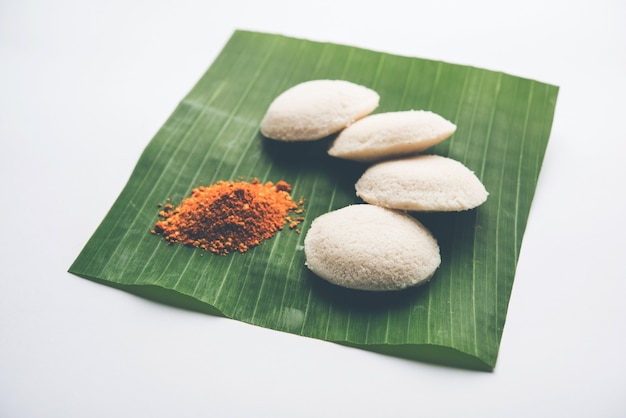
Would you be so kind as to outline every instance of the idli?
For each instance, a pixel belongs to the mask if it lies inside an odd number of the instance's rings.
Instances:
[[[366,87],[344,80],[312,80],[295,85],[278,96],[270,105],[261,123],[261,133],[266,137],[277,140],[288,141],[303,141],[320,139],[343,129],[355,121],[369,114],[377,108],[380,100],[378,93]]]
[[[429,111],[419,110],[391,112],[369,115],[349,126],[339,134],[328,151],[329,155],[340,158],[358,161],[369,162],[421,152],[441,142],[451,136],[456,130],[456,125],[437,114]]]
[[[307,267],[322,279],[343,287],[363,290],[380,291],[398,290],[425,283],[433,276],[441,261],[439,247],[434,237],[419,221],[404,212],[392,210],[368,204],[355,204],[324,214],[314,219],[304,241],[304,249]]]
[[[486,201],[488,194],[484,186],[474,173],[461,163],[452,159],[436,155],[423,155],[414,157],[385,161],[370,166],[362,175],[355,184],[356,194],[366,202],[384,207],[412,211],[463,211],[477,207]]]

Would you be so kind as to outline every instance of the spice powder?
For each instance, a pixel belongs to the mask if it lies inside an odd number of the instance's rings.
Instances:
[[[304,211],[302,199],[296,202],[290,197],[291,186],[282,179],[275,184],[269,182],[262,184],[257,178],[250,182],[240,181],[221,181],[210,186],[201,186],[193,189],[190,196],[182,201],[178,207],[174,208],[167,203],[159,213],[159,218],[151,232],[162,236],[166,241],[200,248],[217,254],[224,255],[234,251],[244,252],[270,238],[287,223],[292,230],[304,219],[301,215]]]

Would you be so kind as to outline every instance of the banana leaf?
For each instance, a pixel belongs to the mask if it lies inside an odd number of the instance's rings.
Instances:
[[[160,302],[222,316],[263,327],[406,358],[464,368],[491,371],[495,367],[522,241],[552,123],[559,87],[484,69],[263,33],[236,30],[214,62],[148,144],[117,200],[69,269],[71,273]],[[302,243],[312,220],[323,213],[358,202],[353,185],[367,165],[334,159],[325,153],[331,138],[305,143],[279,143],[262,137],[258,126],[270,102],[281,92],[298,83],[313,79],[345,79],[374,89],[382,96],[377,112],[416,109],[432,110],[457,124],[457,133],[428,152],[454,158],[472,169],[491,193],[486,203],[474,210],[456,213],[412,214],[429,228],[439,242],[443,261],[434,278],[426,285],[397,292],[365,292],[336,287],[315,276],[306,268]],[[246,253],[220,256],[180,245],[170,245],[149,232],[158,218],[158,203],[179,202],[196,186],[244,178],[275,182],[282,179],[291,184],[294,198],[304,198],[306,213],[299,234],[287,228]]]

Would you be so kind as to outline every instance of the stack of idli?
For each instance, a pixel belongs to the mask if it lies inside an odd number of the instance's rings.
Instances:
[[[475,208],[486,201],[488,192],[475,174],[459,161],[437,155],[424,155],[424,151],[452,136],[457,126],[438,114],[422,109],[371,114],[378,106],[380,97],[374,90],[343,80],[314,80],[299,84],[285,91],[271,103],[261,124],[261,133],[268,138],[284,141],[311,141],[337,134],[328,150],[329,156],[371,164],[355,184],[356,193],[364,202],[326,213],[313,220],[304,242],[306,266],[318,276],[334,284],[349,288],[374,291],[398,290],[425,283],[432,278],[441,261],[438,243],[428,229],[406,211],[444,212],[463,211]]]

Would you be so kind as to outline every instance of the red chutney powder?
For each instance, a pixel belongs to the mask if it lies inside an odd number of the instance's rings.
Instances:
[[[269,182],[262,184],[257,178],[250,182],[240,181],[221,181],[210,186],[201,186],[193,189],[190,196],[175,208],[167,204],[159,214],[159,219],[151,232],[162,236],[166,241],[200,248],[218,254],[223,255],[236,251],[242,253],[270,238],[287,223],[292,230],[304,219],[300,214],[304,213],[303,201],[294,202],[290,194],[291,186],[282,179],[275,184]]]

